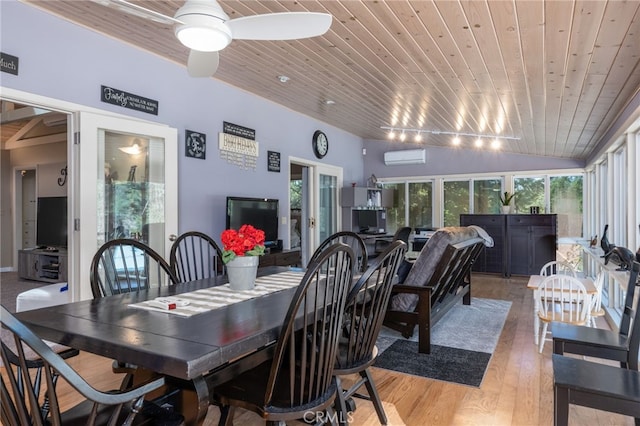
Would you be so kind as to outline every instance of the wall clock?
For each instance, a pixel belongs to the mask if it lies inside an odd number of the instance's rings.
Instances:
[[[312,140],[312,145],[314,153],[317,158],[321,159],[327,154],[329,146],[328,139],[326,135],[322,131],[318,130],[314,132]]]

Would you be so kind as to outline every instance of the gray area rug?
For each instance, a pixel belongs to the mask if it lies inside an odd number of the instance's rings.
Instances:
[[[511,305],[510,301],[476,298],[472,298],[471,305],[456,304],[432,329],[432,354],[418,354],[417,339],[417,331],[411,339],[404,339],[399,332],[383,327],[377,342],[379,353],[378,358],[374,366],[413,375],[478,387],[481,383],[492,354],[497,344]]]

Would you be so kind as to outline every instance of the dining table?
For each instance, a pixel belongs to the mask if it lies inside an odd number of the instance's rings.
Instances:
[[[170,389],[180,389],[181,396],[175,401],[176,407],[184,416],[187,424],[201,424],[205,418],[215,386],[269,359],[272,353],[288,308],[304,273],[300,268],[276,267],[259,268],[256,289],[268,286],[265,281],[278,288],[267,293],[233,292],[228,286],[226,277],[214,277],[170,286],[82,301],[17,313],[16,317],[44,339],[136,366],[136,375],[164,375]],[[191,314],[184,309],[169,310],[145,306],[148,302],[169,297],[194,301],[196,297],[205,297],[203,302],[193,302],[192,306],[215,306]],[[224,292],[229,303],[212,303],[205,294]]]
[[[539,307],[538,303],[539,299],[538,289],[542,281],[548,276],[540,275],[530,275],[527,285],[527,288],[534,292],[534,342],[537,346],[539,343],[540,320],[538,315]],[[590,298],[589,302],[591,305],[591,299],[597,294],[598,290],[592,278],[588,277],[577,277],[580,282],[584,285],[587,294]]]

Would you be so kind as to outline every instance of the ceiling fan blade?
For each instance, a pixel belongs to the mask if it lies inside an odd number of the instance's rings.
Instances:
[[[170,25],[183,23],[181,21],[171,17],[125,0],[90,0],[96,3],[122,11],[131,15],[140,17],[164,24]]]
[[[276,13],[256,15],[233,19],[226,22],[232,33],[233,39],[256,40],[288,40],[305,38],[318,36],[327,32],[331,25],[332,19],[332,15],[323,13],[305,12],[284,12],[282,13]]]
[[[188,72],[191,77],[211,77],[217,70],[219,63],[219,56],[218,52],[204,52],[193,50],[191,50],[189,56],[187,66]]]

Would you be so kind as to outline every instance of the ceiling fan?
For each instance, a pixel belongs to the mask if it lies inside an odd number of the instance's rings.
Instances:
[[[291,12],[260,14],[232,19],[226,14],[216,0],[188,0],[178,9],[173,17],[168,16],[125,0],[92,0],[102,5],[116,8],[130,14],[158,22],[175,26],[175,35],[182,44],[191,49],[187,65],[188,73],[194,77],[208,77],[214,74],[219,64],[219,52],[234,40],[269,40],[274,41],[300,39],[318,36],[327,32],[332,22],[332,16],[326,13],[304,12]]]

